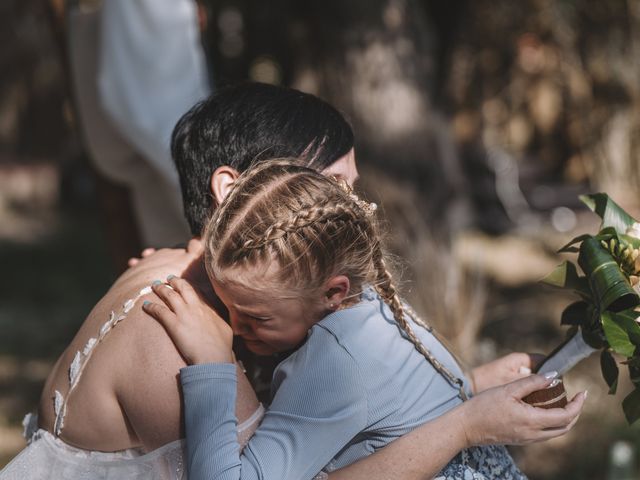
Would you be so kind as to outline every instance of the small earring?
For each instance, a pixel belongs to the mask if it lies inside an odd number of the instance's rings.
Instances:
[[[329,308],[333,308],[332,309],[336,307],[335,303],[331,303],[329,306],[331,307]]]

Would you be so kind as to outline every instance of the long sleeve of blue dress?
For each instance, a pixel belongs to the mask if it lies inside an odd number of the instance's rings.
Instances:
[[[361,303],[331,314],[313,326],[304,344],[276,368],[272,384],[273,398],[261,424],[241,455],[236,438],[234,408],[236,396],[234,365],[214,364],[186,367],[181,373],[183,388],[189,476],[190,480],[237,479],[300,480],[311,479],[322,470],[330,472],[361,459],[427,421],[440,415],[461,402],[458,388],[447,381],[416,349],[399,330],[388,307],[376,295],[364,293]],[[414,324],[414,329],[426,347],[455,374],[464,378],[459,366],[443,346],[430,332]]]
[[[187,459],[190,480],[273,479],[292,480],[311,479],[357,434],[366,427],[368,417],[366,392],[356,363],[346,350],[340,347],[329,331],[318,329],[313,332],[314,339],[292,355],[276,374],[277,390],[261,424],[240,456],[235,419],[236,381],[235,365],[229,364],[210,364],[187,367],[182,370],[181,377],[185,402],[185,425],[187,433]]]

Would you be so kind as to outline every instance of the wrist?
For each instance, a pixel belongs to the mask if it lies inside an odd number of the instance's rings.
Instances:
[[[472,421],[473,412],[470,406],[471,400],[467,400],[450,411],[447,415],[451,416],[452,433],[455,437],[456,444],[460,446],[460,450],[469,448],[478,444],[473,434]]]
[[[232,350],[228,349],[218,350],[213,350],[194,356],[188,363],[194,365],[214,363],[228,363],[235,364],[235,359]]]
[[[471,390],[474,395],[479,393],[477,380],[479,367],[475,367],[468,372],[468,377],[470,381],[471,385]]]

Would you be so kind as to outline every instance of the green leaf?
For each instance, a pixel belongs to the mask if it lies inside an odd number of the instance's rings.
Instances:
[[[619,319],[625,326],[629,335],[630,340],[636,347],[640,347],[640,325],[637,320],[640,316],[640,312],[630,309],[615,314],[615,317]]]
[[[640,357],[636,356],[631,358],[630,358],[623,362],[621,362],[621,363],[629,365],[631,367],[637,368],[640,369]]]
[[[568,306],[563,312],[561,318],[561,325],[581,325],[585,324],[589,316],[589,304],[584,301],[578,301]]]
[[[628,368],[631,382],[635,385],[636,388],[640,388],[640,357],[634,357],[635,363],[629,363]]]
[[[624,400],[622,406],[627,420],[630,425],[632,424],[640,418],[640,388],[637,388],[630,393]]]
[[[636,349],[636,345],[634,341],[640,339],[640,326],[632,319],[628,316],[621,315],[610,312],[604,312],[601,317],[602,325],[608,342],[610,346],[615,352],[628,357],[632,357]]]
[[[588,297],[592,295],[587,281],[585,277],[580,277],[574,264],[570,262],[566,261],[559,265],[549,274],[540,281],[544,283],[555,287],[572,289]]]
[[[580,250],[573,246],[581,242],[587,238],[591,236],[587,234],[584,234],[574,238],[557,251],[559,253],[576,252]]]
[[[595,237],[596,239],[601,240],[608,240],[612,238],[616,238],[616,240],[618,239],[620,234],[617,232],[615,228],[611,227],[603,227],[605,228],[601,228],[597,235]]]
[[[590,330],[583,328],[581,332],[584,340],[588,345],[595,349],[599,349],[606,348],[608,345],[606,338],[601,330]]]
[[[585,239],[581,244],[578,262],[588,280],[595,303],[601,312],[608,310],[617,312],[637,306],[640,302],[640,298],[632,287],[616,261],[607,249],[603,248],[597,238],[591,237]]]
[[[619,233],[624,234],[629,226],[637,221],[632,217],[623,209],[618,205],[605,193],[595,193],[597,194],[585,195],[580,196],[580,199],[586,206],[599,215],[602,220],[601,228],[612,227]]]
[[[603,376],[606,382],[609,387],[609,394],[612,395],[616,393],[618,383],[619,371],[617,364],[610,352],[606,350],[602,350],[600,358],[600,363]]]

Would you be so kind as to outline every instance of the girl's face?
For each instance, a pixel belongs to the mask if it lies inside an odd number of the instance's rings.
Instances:
[[[241,336],[249,350],[259,355],[268,355],[297,348],[305,339],[310,328],[328,313],[319,293],[317,301],[306,302],[298,298],[277,298],[263,277],[251,279],[243,275],[243,283],[229,282],[222,284],[213,279],[212,284],[218,296],[228,309],[230,324],[235,335]],[[249,288],[245,284],[256,285],[262,288]]]

